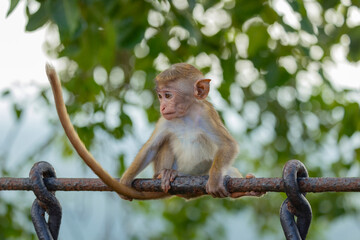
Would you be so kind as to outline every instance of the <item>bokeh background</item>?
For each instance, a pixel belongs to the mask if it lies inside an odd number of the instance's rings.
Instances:
[[[234,164],[245,174],[250,172],[259,177],[279,177],[286,160],[297,159],[304,163],[312,177],[358,177],[360,173],[360,92],[360,0],[289,1],[281,0],[259,1],[209,0],[167,1],[85,0],[81,1],[65,0],[11,0],[0,3],[0,162],[1,176],[27,177],[31,167],[36,161],[48,161],[55,167],[58,177],[94,177],[69,145],[57,118],[51,91],[47,82],[44,69],[46,60],[54,64],[61,78],[67,106],[72,120],[85,144],[113,176],[121,176],[151,132],[159,115],[153,80],[156,75],[174,63],[187,62],[197,67],[212,80],[209,98],[240,145],[240,153]],[[204,198],[188,201],[175,197],[165,200],[125,202],[114,193],[58,192],[57,196],[63,207],[63,218],[59,239],[284,239],[279,220],[279,208],[286,195],[278,193],[270,193],[260,199],[246,198],[238,200]],[[355,239],[360,233],[359,225],[360,193],[323,193],[307,195],[313,210],[313,219],[307,239]],[[0,192],[0,239],[37,239],[28,213],[34,197],[32,192]],[[152,177],[152,168],[147,168],[141,176]]]

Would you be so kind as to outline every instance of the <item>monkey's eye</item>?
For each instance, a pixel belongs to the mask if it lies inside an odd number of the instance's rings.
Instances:
[[[165,98],[168,99],[172,97],[172,94],[170,93],[165,93]]]
[[[162,98],[161,94],[158,94],[158,98],[161,99]]]

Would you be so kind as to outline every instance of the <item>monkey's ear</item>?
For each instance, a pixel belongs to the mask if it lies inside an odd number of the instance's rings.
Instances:
[[[197,80],[194,86],[194,95],[198,100],[202,100],[206,98],[208,95],[210,88],[210,83],[211,79],[199,79],[201,80]]]

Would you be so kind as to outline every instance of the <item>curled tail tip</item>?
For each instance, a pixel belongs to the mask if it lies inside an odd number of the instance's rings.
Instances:
[[[47,61],[45,68],[46,68],[46,72],[48,75],[49,72],[53,72],[55,70],[53,66],[48,62]]]
[[[45,70],[46,68],[46,73],[50,81],[53,81],[54,77],[56,76],[56,72],[54,67],[49,63],[46,63]]]

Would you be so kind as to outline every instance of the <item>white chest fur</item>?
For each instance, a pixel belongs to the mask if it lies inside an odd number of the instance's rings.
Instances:
[[[176,127],[170,125],[168,130],[172,133],[171,146],[173,152],[175,156],[176,161],[175,165],[177,170],[181,173],[185,174],[196,175],[208,174],[210,168],[216,151],[216,146],[213,141],[209,136],[211,135],[205,131],[207,128],[200,123],[192,120],[188,121],[182,121],[184,122],[179,121],[176,125]]]

